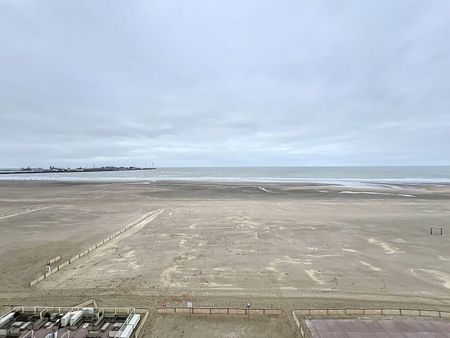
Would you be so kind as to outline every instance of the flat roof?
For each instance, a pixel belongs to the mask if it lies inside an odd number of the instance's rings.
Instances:
[[[134,308],[109,308],[87,307],[44,307],[40,306],[32,307],[23,307],[17,306],[1,317],[0,318],[8,318],[0,326],[0,337],[35,338],[45,338],[50,334],[57,332],[57,337],[76,338],[84,338],[93,332],[100,338],[108,338],[112,335],[126,331],[129,337],[141,323],[141,318],[139,314],[136,314]],[[62,319],[69,311],[78,310],[81,314],[76,322],[62,326]]]
[[[450,322],[441,320],[412,319],[374,320],[342,319],[306,319],[305,321],[313,337],[326,338],[336,337],[343,338],[360,338],[377,337],[390,338],[435,337],[450,337]]]

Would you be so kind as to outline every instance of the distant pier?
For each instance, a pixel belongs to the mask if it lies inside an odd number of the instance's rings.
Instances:
[[[88,168],[64,168],[50,167],[50,169],[38,168],[24,168],[16,170],[0,170],[0,174],[39,174],[60,173],[68,173],[91,172],[101,172],[124,171],[136,171],[153,170],[157,168],[152,167],[148,168],[132,167],[124,167],[106,166],[108,167]]]

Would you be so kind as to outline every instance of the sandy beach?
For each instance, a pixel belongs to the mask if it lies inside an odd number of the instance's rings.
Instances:
[[[8,304],[53,304],[69,305],[93,296],[100,304],[154,307],[163,300],[172,305],[183,305],[187,299],[201,305],[240,306],[248,299],[260,307],[276,306],[286,310],[307,306],[356,306],[360,304],[433,307],[450,310],[450,248],[449,243],[450,189],[448,185],[411,185],[358,188],[319,184],[217,183],[184,182],[120,183],[77,183],[26,181],[21,182],[3,181],[0,185],[0,304],[5,309]],[[183,322],[151,315],[145,333],[149,337],[160,337],[189,328],[183,336],[201,337],[203,333],[196,330],[197,325],[213,332],[219,327],[223,336],[240,326],[247,336],[260,336],[264,333],[277,332],[284,337],[296,337],[295,326],[287,314],[283,317],[260,323],[258,318],[240,325],[240,318],[221,319],[222,325],[204,318]],[[159,215],[149,222],[132,229],[31,288],[28,283],[44,272],[47,261],[59,255],[63,261],[95,244],[144,214],[156,210],[160,211]],[[443,228],[444,236],[430,235],[431,226]]]

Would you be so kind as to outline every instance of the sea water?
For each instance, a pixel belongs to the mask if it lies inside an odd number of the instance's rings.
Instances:
[[[331,167],[300,166],[296,167],[210,167],[176,168],[157,168],[153,170],[70,173],[24,174],[6,175],[0,175],[1,180],[48,180],[71,181],[102,181],[107,182],[122,181],[126,182],[183,181],[230,182],[312,182],[351,185],[381,183],[433,183],[450,183],[450,166],[347,166]]]

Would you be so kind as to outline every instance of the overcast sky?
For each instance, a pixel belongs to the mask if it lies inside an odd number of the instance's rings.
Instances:
[[[0,0],[0,167],[38,166],[143,165],[153,162],[158,166],[389,165],[433,164],[450,164],[450,0],[391,1],[265,1],[261,0],[221,1],[184,1]]]

